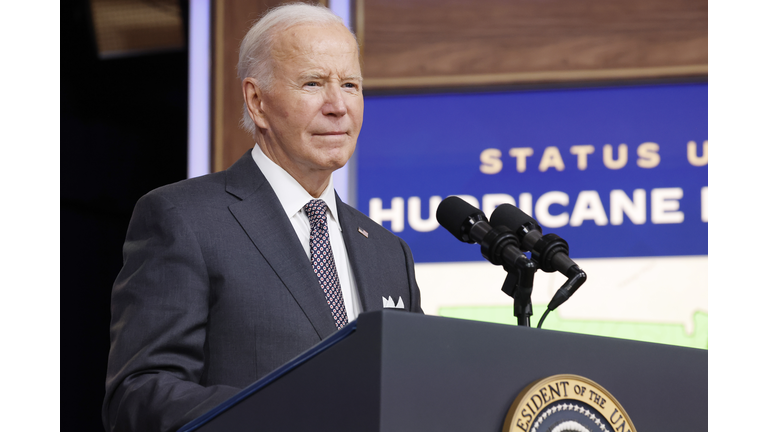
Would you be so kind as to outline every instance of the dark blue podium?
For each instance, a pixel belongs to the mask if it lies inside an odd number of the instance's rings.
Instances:
[[[313,430],[403,432],[412,431],[501,431],[506,414],[517,395],[535,380],[558,374],[580,375],[598,383],[620,401],[638,431],[707,431],[707,351],[666,345],[414,314],[395,310],[360,314],[359,319],[180,430],[186,431],[290,431]]]

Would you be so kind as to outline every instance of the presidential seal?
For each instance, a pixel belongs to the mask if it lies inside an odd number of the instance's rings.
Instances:
[[[635,428],[624,409],[612,395],[597,383],[581,376],[566,374],[560,374],[541,379],[527,386],[517,397],[508,411],[502,432],[635,432]]]

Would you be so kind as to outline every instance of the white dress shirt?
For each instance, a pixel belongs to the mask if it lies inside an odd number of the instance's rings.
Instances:
[[[286,171],[271,160],[263,153],[257,143],[252,151],[252,157],[276,194],[300,241],[308,258],[311,262],[310,245],[310,234],[311,228],[309,220],[303,208],[309,201],[315,199]],[[354,276],[349,261],[338,216],[332,176],[329,184],[320,197],[327,205],[327,218],[330,242],[339,278],[344,303],[349,321],[356,319],[362,308]]]

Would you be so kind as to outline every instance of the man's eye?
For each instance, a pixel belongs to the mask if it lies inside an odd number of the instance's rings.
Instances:
[[[317,82],[309,82],[304,85],[307,86],[315,87],[319,85]]]

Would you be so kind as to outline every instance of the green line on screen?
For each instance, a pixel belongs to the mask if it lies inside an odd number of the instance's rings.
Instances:
[[[659,343],[703,349],[708,349],[708,313],[702,312],[694,312],[694,329],[691,335],[686,332],[683,324],[587,320],[563,320],[555,310],[548,315],[542,327],[546,329],[642,341]],[[513,307],[505,306],[468,306],[464,307],[443,307],[439,309],[438,315],[446,317],[514,325],[517,321],[513,314]],[[531,323],[534,327],[546,309],[546,305],[533,305],[534,314],[531,318]]]

